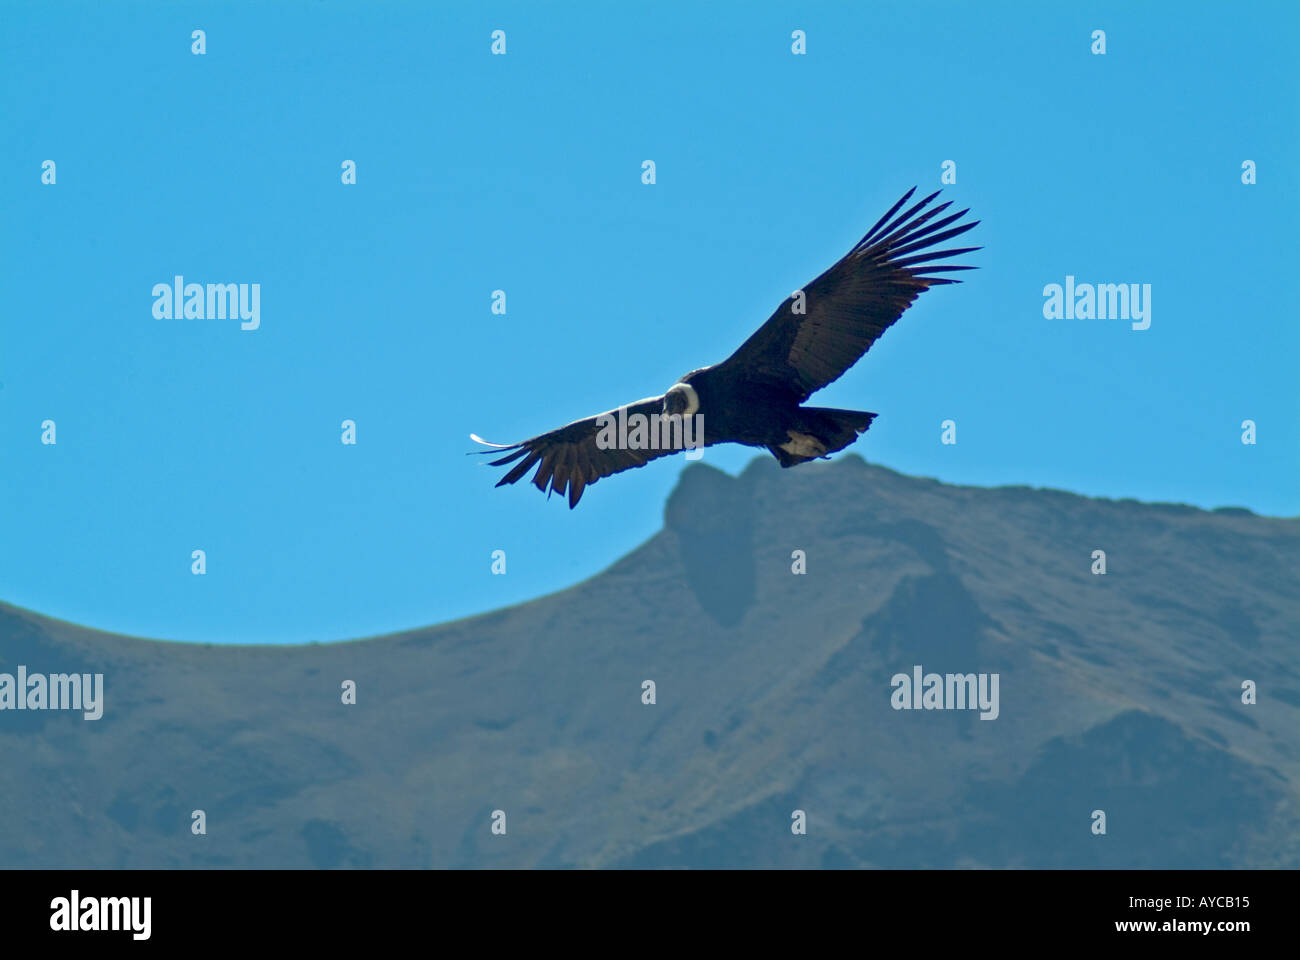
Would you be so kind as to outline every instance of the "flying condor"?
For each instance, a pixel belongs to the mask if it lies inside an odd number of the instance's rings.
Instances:
[[[541,490],[568,495],[570,509],[577,505],[586,487],[603,478],[683,449],[731,442],[768,449],[785,468],[842,450],[868,429],[876,413],[803,406],[809,396],[845,373],[902,314],[919,293],[934,285],[960,282],[938,275],[974,268],[937,262],[981,248],[966,247],[935,250],[936,246],[973,228],[979,221],[959,223],[967,209],[936,219],[951,203],[928,207],[938,191],[898,213],[916,191],[915,187],[902,197],[841,260],[781,304],[769,319],[724,362],[690,371],[661,396],[644,399],[514,444],[492,444],[471,433],[471,439],[505,455],[489,462],[494,466],[514,464],[496,485],[514,484],[536,465],[532,483]]]

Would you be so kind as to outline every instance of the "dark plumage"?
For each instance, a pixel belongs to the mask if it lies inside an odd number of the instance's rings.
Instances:
[[[662,396],[648,398],[514,444],[497,445],[470,436],[504,454],[490,463],[495,466],[514,465],[496,485],[516,483],[536,464],[532,481],[540,490],[567,493],[571,509],[587,487],[602,478],[681,450],[683,443],[639,446],[633,428],[617,434],[612,426],[619,420],[635,425],[635,414],[662,428],[660,417],[680,415],[704,428],[692,445],[705,446],[728,442],[768,448],[784,468],[841,450],[869,427],[875,413],[801,406],[811,394],[842,376],[903,313],[919,293],[934,285],[960,282],[940,274],[975,268],[937,263],[980,247],[932,248],[971,229],[980,222],[957,223],[967,210],[933,219],[951,205],[945,203],[926,209],[938,191],[898,213],[915,191],[915,187],[901,198],[838,263],[792,296],[724,362],[690,372]]]

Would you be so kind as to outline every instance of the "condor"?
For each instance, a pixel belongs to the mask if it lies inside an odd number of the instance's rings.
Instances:
[[[661,396],[644,399],[514,444],[492,444],[471,433],[471,439],[505,455],[489,462],[494,466],[514,465],[495,485],[514,484],[536,465],[532,483],[542,491],[568,495],[570,509],[577,505],[586,487],[601,479],[674,452],[674,444],[609,444],[611,421],[690,419],[702,425],[703,433],[691,446],[736,443],[768,449],[785,468],[842,450],[868,429],[876,413],[803,406],[808,397],[845,373],[902,314],[919,293],[935,285],[960,282],[940,275],[974,268],[938,262],[981,248],[965,247],[936,250],[936,246],[973,228],[979,221],[958,224],[968,209],[936,219],[951,203],[929,206],[939,191],[899,212],[915,193],[915,186],[888,210],[844,258],[782,303],[768,320],[724,362],[690,371]]]

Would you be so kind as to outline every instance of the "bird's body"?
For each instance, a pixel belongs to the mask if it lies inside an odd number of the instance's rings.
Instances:
[[[785,466],[804,460],[817,458],[842,449],[869,425],[875,414],[801,406],[798,395],[778,384],[748,378],[737,368],[721,364],[692,371],[678,381],[692,386],[699,400],[704,435],[702,446],[731,442],[770,449]],[[844,434],[843,415],[866,420],[849,437]]]
[[[491,465],[515,464],[496,485],[515,483],[537,463],[533,484],[568,496],[571,509],[588,484],[685,448],[732,442],[768,449],[785,468],[841,450],[868,429],[876,413],[805,406],[806,399],[852,366],[925,288],[958,281],[933,275],[972,268],[938,264],[934,261],[978,249],[974,247],[932,251],[927,249],[969,230],[979,222],[952,226],[967,210],[930,222],[948,203],[921,213],[937,192],[895,216],[916,188],[896,203],[843,259],[789,298],[727,361],[688,372],[661,396],[647,398],[512,445],[485,444],[504,454]]]

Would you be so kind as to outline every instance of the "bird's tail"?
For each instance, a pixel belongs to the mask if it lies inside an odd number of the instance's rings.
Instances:
[[[817,428],[814,433],[826,447],[826,454],[840,451],[855,441],[860,434],[865,433],[877,415],[877,413],[827,408],[808,408],[803,408],[812,421],[811,425]]]
[[[792,434],[790,443],[768,447],[784,468],[829,455],[843,449],[855,441],[858,436],[866,431],[877,413],[828,408],[800,407],[806,433]]]

